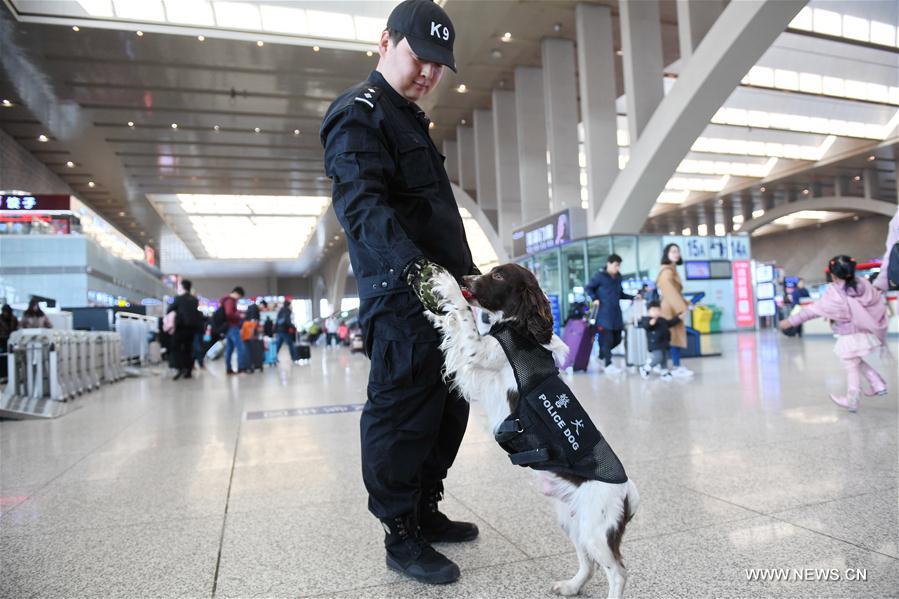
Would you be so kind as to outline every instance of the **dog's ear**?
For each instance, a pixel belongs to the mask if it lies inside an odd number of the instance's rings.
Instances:
[[[551,341],[553,332],[553,319],[549,302],[540,288],[530,285],[525,285],[523,289],[515,316],[525,327],[528,332],[541,344],[547,344]]]

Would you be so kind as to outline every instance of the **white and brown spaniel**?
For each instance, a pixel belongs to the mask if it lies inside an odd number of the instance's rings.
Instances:
[[[550,305],[533,274],[519,265],[505,264],[492,269],[488,274],[464,277],[465,295],[453,276],[445,272],[435,277],[433,289],[440,299],[443,314],[426,313],[443,335],[441,347],[445,355],[445,374],[469,401],[478,400],[485,406],[492,434],[509,416],[518,397],[518,388],[513,369],[499,341],[491,335],[480,335],[471,306],[475,306],[489,314],[492,322],[517,321],[516,329],[529,335],[561,361],[569,349],[553,332]],[[578,594],[592,575],[596,564],[602,567],[608,579],[610,597],[622,597],[626,580],[626,572],[620,553],[620,545],[625,527],[638,507],[639,493],[632,481],[614,484],[563,474],[533,470],[541,480],[543,492],[554,504],[559,523],[576,548],[580,567],[571,579],[555,582],[552,587],[553,592],[568,596]]]

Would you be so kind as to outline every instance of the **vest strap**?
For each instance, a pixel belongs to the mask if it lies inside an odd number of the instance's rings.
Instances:
[[[545,448],[540,448],[538,449],[530,450],[509,455],[510,460],[513,465],[527,465],[535,463],[548,461],[550,457],[548,450]]]
[[[500,443],[503,443],[515,437],[524,432],[520,419],[516,419],[512,420],[505,420],[498,426],[494,436],[496,441]]]

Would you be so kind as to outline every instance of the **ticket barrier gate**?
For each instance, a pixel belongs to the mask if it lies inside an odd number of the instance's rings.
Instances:
[[[9,339],[7,360],[8,368],[8,381],[0,399],[0,418],[52,418],[67,412],[66,402],[101,385],[124,378],[125,374],[121,361],[121,339],[117,333],[99,332],[67,331],[48,329],[22,329],[13,333]]]

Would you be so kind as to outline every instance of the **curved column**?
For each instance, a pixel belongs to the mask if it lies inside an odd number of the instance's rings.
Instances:
[[[632,141],[629,162],[617,177],[590,230],[599,233],[619,232],[624,233],[640,230],[667,181],[714,114],[731,93],[745,74],[757,61],[805,4],[805,0],[761,0],[753,1],[730,2],[684,66],[676,83],[660,103],[636,142]]]
[[[509,261],[509,257],[496,231],[490,221],[475,201],[461,188],[455,184],[450,184],[458,206],[468,211],[480,227],[497,256],[498,263],[504,263]]]
[[[883,215],[891,218],[896,213],[896,205],[888,202],[857,197],[834,197],[811,198],[779,205],[766,212],[762,215],[744,222],[739,231],[749,233],[782,217],[806,210],[845,212],[863,212]]]

